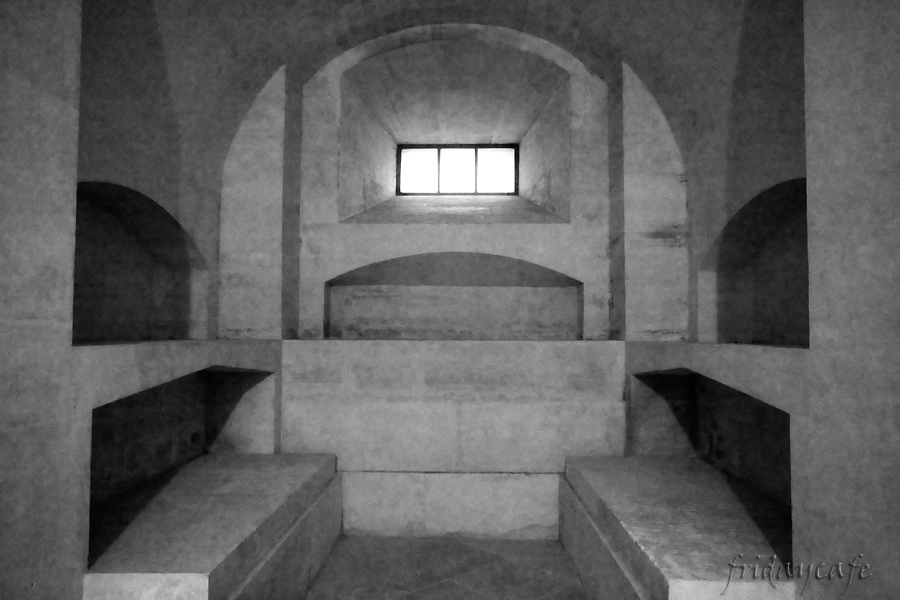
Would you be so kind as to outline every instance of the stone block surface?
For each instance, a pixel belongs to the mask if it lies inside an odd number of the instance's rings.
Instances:
[[[557,495],[558,475],[554,474],[462,473],[422,473],[344,472],[344,531],[348,534],[427,537],[448,534],[517,539],[556,539],[558,535],[558,502]]]
[[[727,588],[728,598],[794,598],[794,583],[788,580],[777,581],[774,587],[767,580],[738,577],[739,572],[732,573],[728,563],[741,553],[749,563],[759,555],[761,567],[784,546],[784,536],[790,536],[790,511],[766,497],[726,480],[720,472],[696,458],[648,457],[570,458],[567,462],[566,478],[589,519],[610,551],[618,555],[620,563],[648,593],[650,598],[689,599],[719,599]]]
[[[624,404],[622,400],[622,357],[619,343],[551,342],[410,342],[395,341],[327,342],[286,342],[283,373],[282,445],[289,452],[323,451],[337,454],[341,470],[357,471],[467,472],[508,472],[561,473],[565,456],[575,453],[590,455],[622,455],[624,448]]]
[[[278,548],[281,540],[295,529],[296,520],[318,504],[325,515],[339,511],[339,483],[329,494],[325,490],[334,479],[335,457],[326,455],[251,455],[213,454],[190,463],[180,470],[95,563],[86,576],[84,598],[110,597],[116,588],[127,594],[150,574],[157,574],[148,584],[158,587],[160,598],[182,598],[176,594],[213,599],[225,598]],[[321,503],[322,497],[334,501],[328,507]]]
[[[565,549],[575,565],[585,590],[591,600],[645,600],[649,597],[624,564],[620,555],[611,549],[608,541],[590,518],[585,508],[574,491],[566,480],[561,477],[559,486],[560,520],[560,538]]]
[[[342,504],[342,494],[341,477],[336,477],[300,519],[293,524],[270,552],[230,598],[237,600],[252,600],[263,598],[270,600],[294,600],[304,597],[317,573],[324,563],[341,532]]]

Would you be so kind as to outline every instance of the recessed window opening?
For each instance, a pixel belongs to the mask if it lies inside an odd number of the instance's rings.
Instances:
[[[449,144],[445,145],[397,145],[397,195],[421,194],[434,195],[514,195],[518,193],[518,145],[474,145]]]

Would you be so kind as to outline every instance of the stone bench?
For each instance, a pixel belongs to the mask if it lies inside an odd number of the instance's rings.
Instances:
[[[749,568],[742,579],[740,570],[728,566],[740,552],[744,555],[736,563],[760,564],[760,570],[776,552],[773,548],[790,547],[790,509],[731,479],[696,457],[677,458],[633,456],[600,458],[568,457],[565,474],[560,483],[561,540],[580,572],[587,592],[594,600],[695,600],[794,599],[794,583],[786,579],[770,581],[752,577]],[[757,523],[764,523],[765,535]]]
[[[336,476],[336,460],[333,455],[317,454],[297,455],[285,454],[267,455],[209,454],[185,465],[147,505],[85,574],[83,598],[93,600],[117,600],[142,598],[192,600],[212,600],[262,598],[301,598],[340,534],[342,502],[341,478]]]

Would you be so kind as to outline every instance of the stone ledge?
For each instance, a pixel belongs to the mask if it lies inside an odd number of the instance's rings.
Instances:
[[[591,524],[599,530],[604,548],[619,558],[624,570],[645,588],[649,598],[708,600],[721,597],[724,589],[731,598],[794,598],[793,582],[780,581],[775,589],[764,580],[734,580],[729,584],[730,563],[739,552],[751,559],[758,555],[764,560],[774,554],[772,545],[748,513],[747,501],[757,502],[751,511],[790,528],[790,523],[769,498],[742,493],[740,499],[722,473],[696,458],[631,457],[569,457],[566,462],[566,478]],[[572,501],[561,505],[572,511]]]
[[[200,598],[207,600],[226,598],[251,575],[262,571],[275,576],[264,564],[273,556],[285,560],[279,552],[286,538],[295,534],[306,514],[315,506],[332,521],[340,521],[340,483],[334,485],[336,461],[334,455],[245,455],[224,454],[206,456],[186,465],[146,507],[97,561],[85,576],[84,599],[145,597],[147,590],[154,590],[155,598]],[[333,529],[332,543],[339,532],[339,527],[324,528],[322,535]],[[323,558],[318,552],[311,555],[320,567]],[[321,506],[322,497],[330,498],[333,505]],[[268,581],[253,581],[254,588]],[[319,545],[327,544],[321,540],[312,540]],[[297,542],[291,537],[290,548]]]

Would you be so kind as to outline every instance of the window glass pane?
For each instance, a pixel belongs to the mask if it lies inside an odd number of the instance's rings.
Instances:
[[[515,193],[515,150],[511,148],[480,148],[478,152],[477,193]]]
[[[413,148],[411,149],[402,149],[400,155],[400,192],[408,194],[432,194],[438,192],[438,165],[437,156],[438,152],[436,148]]]
[[[440,193],[475,193],[475,148],[442,148],[440,159]]]

